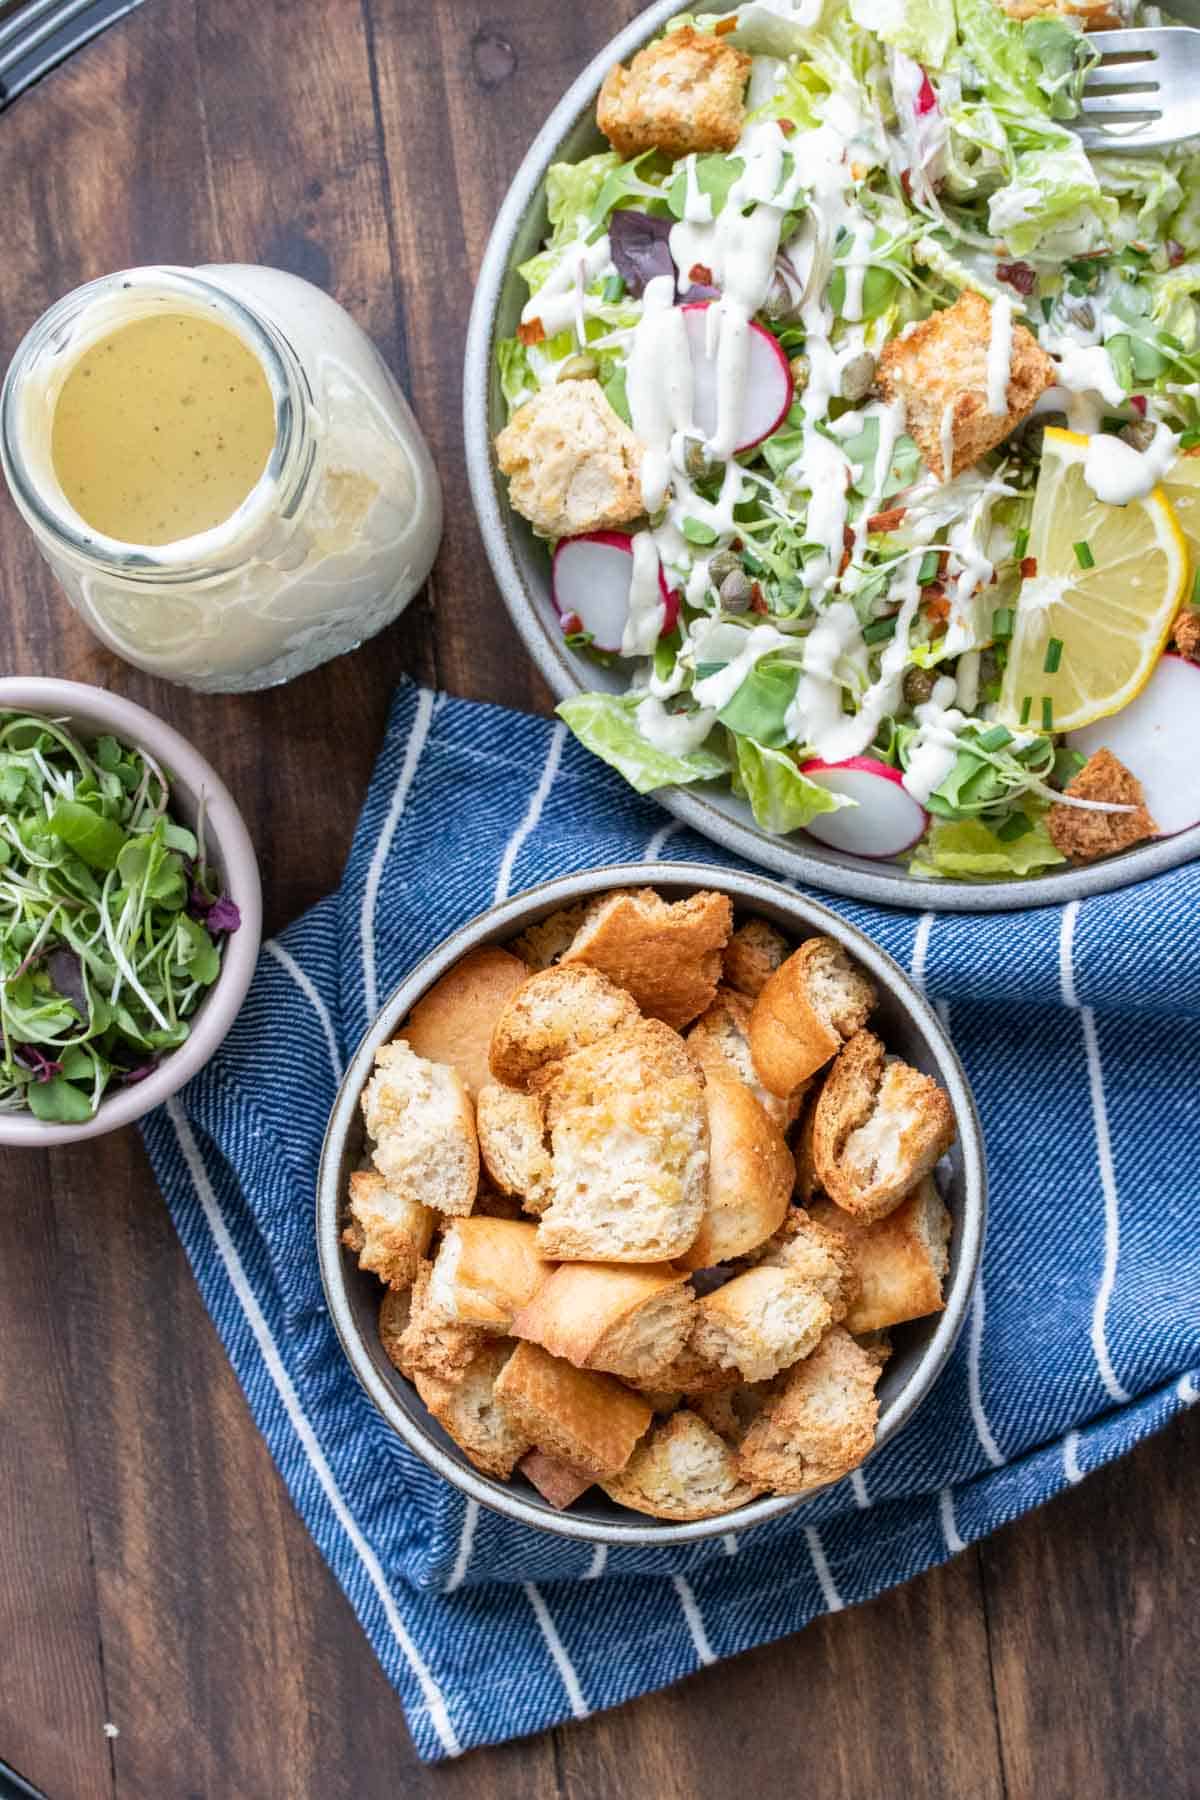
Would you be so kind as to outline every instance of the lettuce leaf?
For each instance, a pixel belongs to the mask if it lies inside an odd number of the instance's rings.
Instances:
[[[783,748],[791,740],[787,726],[787,713],[795,697],[801,674],[799,665],[772,654],[754,665],[729,702],[718,714],[718,721],[736,734],[756,740],[759,745],[774,748]]]
[[[643,695],[594,692],[582,694],[561,702],[556,710],[578,740],[595,755],[615,769],[641,794],[665,786],[711,780],[729,772],[729,757],[706,745],[684,756],[674,756],[658,750],[642,736],[637,726],[636,709]]]
[[[755,821],[763,829],[776,834],[785,834],[804,827],[815,817],[855,803],[844,796],[835,794],[811,781],[801,773],[792,755],[760,744],[747,737],[734,739],[736,751],[736,787],[749,801]]]
[[[1022,835],[1005,842],[980,820],[935,821],[910,860],[910,872],[916,875],[954,879],[993,879],[1007,875],[1024,877],[1067,860],[1051,843],[1044,817]]]
[[[1040,248],[1041,254],[1077,257],[1106,244],[1120,211],[1116,197],[1103,194],[1094,171],[1080,143],[1070,133],[1055,131],[1053,137],[1016,155],[1011,183],[990,196],[987,225],[993,235],[1004,240],[1009,254],[1018,258]]]
[[[856,24],[874,33],[884,42],[913,58],[927,68],[940,69],[945,65],[955,41],[956,27],[954,0],[850,0],[850,13]]]
[[[546,174],[546,202],[552,231],[550,240],[551,248],[556,248],[578,236],[590,220],[595,203],[608,176],[622,164],[615,150],[595,154],[576,163],[560,162],[551,165]]]
[[[498,341],[496,349],[496,355],[502,390],[511,411],[532,397],[537,391],[538,385],[532,371],[525,346],[514,337]]]

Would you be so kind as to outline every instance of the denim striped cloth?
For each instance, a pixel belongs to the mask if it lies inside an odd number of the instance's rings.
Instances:
[[[981,1106],[991,1167],[992,1215],[981,1285],[951,1366],[913,1423],[862,1470],[782,1518],[678,1550],[591,1547],[517,1526],[465,1499],[427,1470],[384,1425],[345,1364],[324,1307],[314,1243],[313,1196],[322,1132],[344,1061],[392,986],[446,933],[496,900],[571,870],[643,857],[735,863],[634,793],[552,722],[405,687],[399,691],[341,888],[265,946],[249,999],[217,1060],[144,1126],[149,1153],[206,1302],[289,1491],[401,1696],[419,1754],[433,1760],[588,1715],[908,1580],[1084,1477],[1195,1402],[1200,1374],[1200,1211],[1195,1190],[1195,1099],[1200,1058],[1200,866],[1088,902],[1006,916],[913,915],[835,900],[831,903],[878,939],[941,1006]]]

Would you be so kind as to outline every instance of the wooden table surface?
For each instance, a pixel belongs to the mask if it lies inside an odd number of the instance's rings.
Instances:
[[[1194,1703],[1200,1546],[1192,1487],[1200,1429],[1197,1413],[1066,1497],[906,1588],[609,1715],[432,1771],[416,1763],[399,1705],[286,1496],[203,1309],[135,1132],[48,1154],[6,1152],[0,1164],[0,1754],[55,1800],[391,1800],[396,1793],[532,1800],[635,1794],[677,1800],[802,1790],[806,1800],[1181,1797],[1200,1792]],[[279,265],[330,289],[375,338],[413,398],[445,480],[449,523],[429,593],[371,646],[274,693],[234,699],[198,697],[133,672],[95,645],[66,606],[5,495],[0,501],[0,667],[107,684],[170,718],[210,756],[242,804],[261,856],[270,931],[336,883],[396,679],[405,671],[463,694],[536,709],[548,700],[516,642],[486,569],[461,466],[460,361],[473,279],[495,209],[529,137],[583,62],[636,8],[635,0],[513,0],[267,0],[148,0],[0,117],[0,358],[51,300],[80,282],[122,265],[243,260]]]

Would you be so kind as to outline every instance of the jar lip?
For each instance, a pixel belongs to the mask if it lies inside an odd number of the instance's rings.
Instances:
[[[275,515],[283,483],[304,428],[305,410],[299,368],[289,366],[287,341],[235,294],[187,268],[166,265],[131,268],[98,278],[69,292],[45,311],[24,335],[9,365],[0,394],[0,463],[16,501],[30,523],[76,556],[98,567],[148,579],[194,577],[220,564],[224,552]],[[154,547],[131,544],[86,527],[65,501],[46,491],[32,478],[22,443],[22,405],[25,383],[34,360],[51,347],[55,334],[79,321],[98,303],[125,290],[215,310],[258,359],[271,392],[276,437],[261,476],[229,517],[207,531]]]

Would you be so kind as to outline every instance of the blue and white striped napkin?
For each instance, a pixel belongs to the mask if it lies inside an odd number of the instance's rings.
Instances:
[[[221,1054],[193,1084],[145,1123],[147,1147],[207,1304],[289,1491],[403,1700],[419,1753],[434,1760],[613,1705],[913,1577],[1119,1455],[1196,1399],[1200,1372],[1200,1221],[1194,1152],[1200,1041],[1200,866],[1079,905],[994,917],[910,915],[835,900],[833,904],[876,937],[941,1005],[983,1111],[993,1208],[981,1286],[952,1364],[914,1423],[861,1471],[779,1520],[677,1551],[592,1548],[516,1526],[466,1500],[417,1461],[382,1422],[347,1368],[323,1305],[312,1227],[318,1150],[344,1059],[392,986],[444,934],[497,899],[571,870],[640,857],[735,862],[685,831],[586,753],[555,723],[405,687],[399,692],[341,888],[265,947],[250,996]]]

